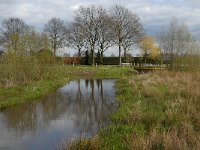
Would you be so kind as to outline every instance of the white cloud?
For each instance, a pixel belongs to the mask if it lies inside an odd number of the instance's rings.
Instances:
[[[190,30],[194,32],[198,32],[200,25],[199,19],[200,19],[200,0],[175,0],[177,1],[171,0],[137,0],[99,0],[30,0],[32,1],[24,0],[1,0],[0,7],[0,21],[6,18],[13,17],[19,17],[31,25],[36,26],[36,29],[41,30],[46,22],[53,17],[58,17],[64,20],[69,22],[73,19],[74,11],[78,9],[81,5],[85,6],[93,4],[96,5],[101,5],[107,8],[113,5],[117,4],[122,5],[126,7],[134,13],[138,14],[144,26],[148,33],[153,34],[168,23],[170,18],[175,15],[182,23],[184,23],[189,26]]]
[[[82,4],[75,4],[77,5],[70,6],[70,8],[73,12],[74,11],[78,10],[81,5]]]

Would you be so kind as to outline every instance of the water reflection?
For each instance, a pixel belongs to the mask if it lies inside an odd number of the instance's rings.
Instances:
[[[106,125],[109,121],[108,117],[115,108],[114,91],[114,80],[103,80],[86,79],[80,80],[72,81],[68,84],[43,98],[42,100],[17,106],[7,109],[0,113],[0,149],[46,149],[55,149],[55,147],[64,140],[74,137],[85,136],[90,136],[94,134],[99,128]]]

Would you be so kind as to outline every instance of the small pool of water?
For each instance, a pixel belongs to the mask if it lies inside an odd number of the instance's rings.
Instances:
[[[97,132],[99,128],[106,126],[109,122],[109,115],[116,109],[115,98],[115,91],[114,86],[115,80],[109,79],[82,79],[69,82],[64,86],[46,96],[39,101],[31,102],[9,108],[4,110],[0,112],[0,150],[53,150],[61,148],[63,143],[69,140],[80,137],[89,137],[93,135]]]

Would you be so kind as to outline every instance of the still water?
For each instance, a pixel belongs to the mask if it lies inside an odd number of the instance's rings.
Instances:
[[[115,100],[114,96],[115,94],[114,86],[115,80],[105,79],[101,80],[87,79],[72,81],[56,91],[47,95],[41,100],[24,104],[6,109],[0,112],[0,150],[52,150],[61,148],[62,143],[75,138],[82,137],[87,137],[91,136],[97,132],[99,128],[103,127],[109,123],[109,116],[116,107]]]

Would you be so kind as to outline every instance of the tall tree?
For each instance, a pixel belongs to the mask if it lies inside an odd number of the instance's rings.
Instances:
[[[170,23],[163,31],[158,34],[158,41],[160,45],[161,49],[163,49],[163,51],[166,58],[167,55],[170,62],[170,67],[177,66],[179,63],[179,58],[183,55],[187,53],[191,44],[192,40],[192,38],[191,34],[188,29],[186,25],[182,24],[178,24],[178,22],[176,18],[172,18],[170,21]]]
[[[121,6],[115,5],[117,6],[112,7],[111,10],[111,16],[113,23],[113,30],[115,34],[116,39],[115,39],[119,49],[119,65],[121,66],[122,61],[121,58],[122,45],[123,43],[126,45],[125,43],[129,43],[129,45],[131,45],[135,42],[130,42],[132,41],[139,42],[143,34],[143,27],[138,16],[137,15],[132,13],[127,9]],[[125,50],[126,52],[126,49]]]
[[[16,54],[20,52],[21,48],[22,37],[28,32],[29,28],[29,27],[22,19],[18,18],[10,18],[8,19],[4,19],[1,24],[0,31],[0,35],[1,43],[3,46],[5,48],[9,50],[14,50],[14,51]]]
[[[124,56],[126,61],[127,59],[127,55],[129,51],[135,49],[136,46],[137,48],[137,46],[140,42],[144,35],[142,32],[138,34],[133,34],[132,36],[131,33],[129,37],[128,35],[128,37],[123,39],[122,46],[122,47],[124,51]]]
[[[66,37],[67,45],[74,48],[78,50],[78,55],[80,58],[81,54],[82,49],[83,51],[84,41],[84,35],[82,34],[83,32],[82,26],[81,26],[77,23],[75,22],[73,22],[67,26],[66,33]]]
[[[48,22],[44,27],[44,32],[47,32],[49,36],[51,44],[52,44],[52,47],[54,56],[56,56],[56,50],[59,48],[63,47],[65,43],[65,28],[64,21],[59,18],[53,18],[48,21]]]
[[[98,53],[100,58],[99,63],[102,64],[103,54],[103,53],[115,44],[114,41],[114,34],[112,28],[112,20],[111,22],[110,17],[107,11],[104,9],[100,7],[98,8],[96,9],[98,9],[99,17],[100,20],[98,32],[99,32],[97,41],[97,45]]]
[[[82,31],[83,32],[81,32],[84,38],[84,45],[85,49],[89,51],[89,52],[92,57],[92,63],[94,66],[95,62],[95,49],[97,45],[97,42],[99,34],[99,28],[101,19],[100,14],[104,10],[94,6],[89,6],[87,7],[81,7],[76,11],[75,18],[75,22],[81,27]]]

